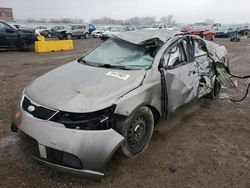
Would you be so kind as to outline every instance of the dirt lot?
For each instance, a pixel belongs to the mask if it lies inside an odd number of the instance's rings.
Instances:
[[[160,122],[155,131],[151,142],[147,150],[135,158],[127,159],[116,154],[107,168],[105,178],[100,182],[94,182],[66,175],[39,165],[29,158],[30,149],[28,138],[21,134],[10,132],[10,126],[16,106],[24,86],[37,77],[52,69],[77,58],[87,51],[101,43],[99,39],[75,40],[75,50],[66,52],[58,52],[42,54],[37,54],[33,52],[0,52],[0,78],[1,82],[0,103],[0,187],[182,187],[231,187],[250,188],[250,104],[250,95],[242,103],[233,103],[225,99],[214,100],[202,99],[183,110],[170,119]],[[250,39],[245,39],[239,43],[229,43],[228,40],[215,40],[227,47],[231,61],[231,68],[234,73],[243,75],[250,74]],[[222,96],[231,95],[237,98],[245,91],[245,81],[239,81],[239,89],[235,90],[224,89]],[[170,172],[169,166],[173,165],[176,169],[175,173]]]

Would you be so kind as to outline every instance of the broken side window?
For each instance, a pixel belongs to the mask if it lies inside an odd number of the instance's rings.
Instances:
[[[177,66],[186,62],[187,62],[187,57],[185,51],[183,47],[183,44],[179,43],[169,50],[169,52],[164,55],[164,64],[163,64],[164,66],[173,67]]]
[[[206,47],[204,45],[200,40],[195,40],[195,57],[207,55]]]

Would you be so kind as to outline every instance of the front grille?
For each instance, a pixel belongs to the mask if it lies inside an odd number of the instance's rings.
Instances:
[[[56,111],[49,109],[45,108],[41,106],[36,105],[25,96],[22,102],[22,106],[23,110],[27,112],[33,116],[39,119],[46,120],[50,119],[57,111]],[[29,107],[32,107],[33,105],[33,110],[30,110]]]

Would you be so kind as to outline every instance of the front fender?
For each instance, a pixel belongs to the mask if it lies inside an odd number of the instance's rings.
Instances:
[[[121,97],[115,101],[116,106],[117,106],[115,111],[114,113],[119,115],[128,116],[139,106],[149,105],[152,106],[161,114],[161,85],[160,80],[159,80],[146,84],[144,84],[140,86]]]

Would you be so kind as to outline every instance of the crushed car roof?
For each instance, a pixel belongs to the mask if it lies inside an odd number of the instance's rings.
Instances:
[[[138,45],[140,45],[147,41],[151,40],[156,39],[160,40],[163,44],[164,43],[170,38],[176,35],[178,33],[167,29],[161,29],[157,30],[138,30],[126,32],[123,32],[115,37],[129,42]]]

